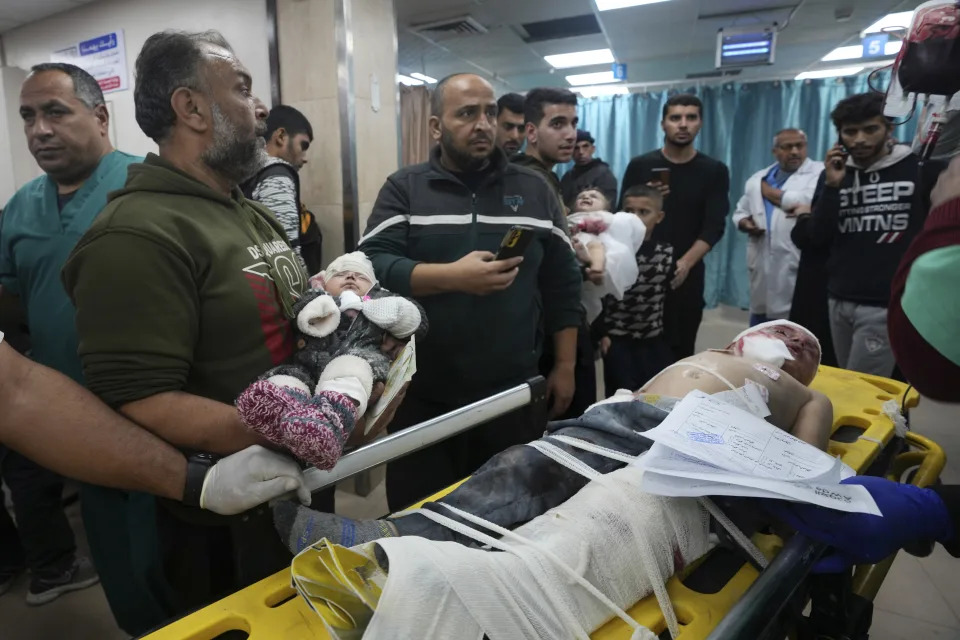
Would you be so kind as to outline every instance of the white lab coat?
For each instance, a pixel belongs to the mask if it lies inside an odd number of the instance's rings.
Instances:
[[[762,198],[761,181],[775,165],[770,165],[756,173],[747,180],[744,194],[739,201],[732,220],[736,226],[747,217],[751,217],[755,224],[767,232],[761,237],[748,237],[747,262],[750,280],[750,311],[755,314],[764,314],[771,318],[786,318],[790,311],[800,256],[800,252],[791,239],[790,235],[796,219],[787,217],[783,209],[775,207],[771,217],[771,228],[767,229],[765,205]],[[782,206],[788,210],[798,205],[811,203],[818,179],[824,168],[824,164],[808,158],[783,186]]]

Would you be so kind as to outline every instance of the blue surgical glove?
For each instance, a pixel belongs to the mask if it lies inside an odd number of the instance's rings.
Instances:
[[[808,504],[774,500],[764,500],[766,510],[811,539],[830,545],[833,549],[813,567],[814,573],[839,573],[854,564],[877,563],[911,542],[950,541],[954,534],[952,521],[944,503],[934,491],[870,476],[855,476],[843,481],[844,484],[857,484],[865,487],[874,499],[883,517],[868,514],[842,512]]]

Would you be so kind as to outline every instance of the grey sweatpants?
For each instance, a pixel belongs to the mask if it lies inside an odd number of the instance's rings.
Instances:
[[[858,304],[854,302],[836,299],[831,297],[829,301],[829,310],[831,333],[839,367],[864,373],[887,377],[893,373],[895,362],[888,335],[887,324],[887,309],[883,307]]]

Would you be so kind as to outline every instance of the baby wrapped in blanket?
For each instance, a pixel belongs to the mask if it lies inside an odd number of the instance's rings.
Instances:
[[[592,323],[601,313],[603,297],[611,295],[620,301],[628,289],[636,282],[639,272],[636,257],[645,236],[646,228],[637,215],[623,212],[609,213],[610,204],[599,190],[591,188],[580,193],[575,201],[574,210],[567,219],[580,259],[588,263],[587,272],[588,278],[582,288],[582,299],[587,312],[587,320]]]

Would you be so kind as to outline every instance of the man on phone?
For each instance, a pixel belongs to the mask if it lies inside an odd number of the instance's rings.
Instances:
[[[723,236],[729,207],[729,170],[724,164],[697,151],[693,144],[702,126],[702,103],[695,95],[681,94],[669,98],[664,107],[661,124],[665,138],[663,147],[632,159],[621,182],[621,194],[639,184],[658,187],[664,196],[664,222],[656,227],[654,239],[671,243],[678,257],[670,292],[667,297],[664,315],[665,336],[677,360],[693,355],[704,304],[705,267],[702,259]]]
[[[910,243],[922,227],[929,205],[929,193],[942,165],[935,163],[928,164],[921,175],[918,158],[907,145],[896,144],[892,138],[892,124],[883,114],[882,94],[867,93],[852,96],[839,102],[830,115],[841,140],[827,152],[824,171],[817,186],[811,215],[800,215],[793,235],[798,244],[827,250],[826,281],[830,328],[839,367],[882,376],[891,376],[895,363],[887,331],[887,309],[894,273]]]
[[[537,375],[539,354],[545,341],[552,341],[558,358],[547,382],[552,414],[561,414],[572,400],[577,331],[580,321],[580,276],[566,231],[558,225],[562,217],[559,198],[539,175],[510,161],[496,144],[497,104],[489,82],[473,74],[456,74],[439,81],[432,95],[430,133],[438,142],[428,162],[402,169],[388,178],[374,206],[360,248],[372,261],[378,278],[385,287],[401,295],[414,297],[423,305],[432,327],[426,339],[417,344],[417,372],[390,428],[392,433],[484,398]],[[402,508],[469,474],[491,455],[515,444],[535,439],[544,428],[522,415],[509,415],[388,465],[387,492],[391,510]],[[532,227],[536,236],[521,257],[494,260],[504,237],[516,225]]]

